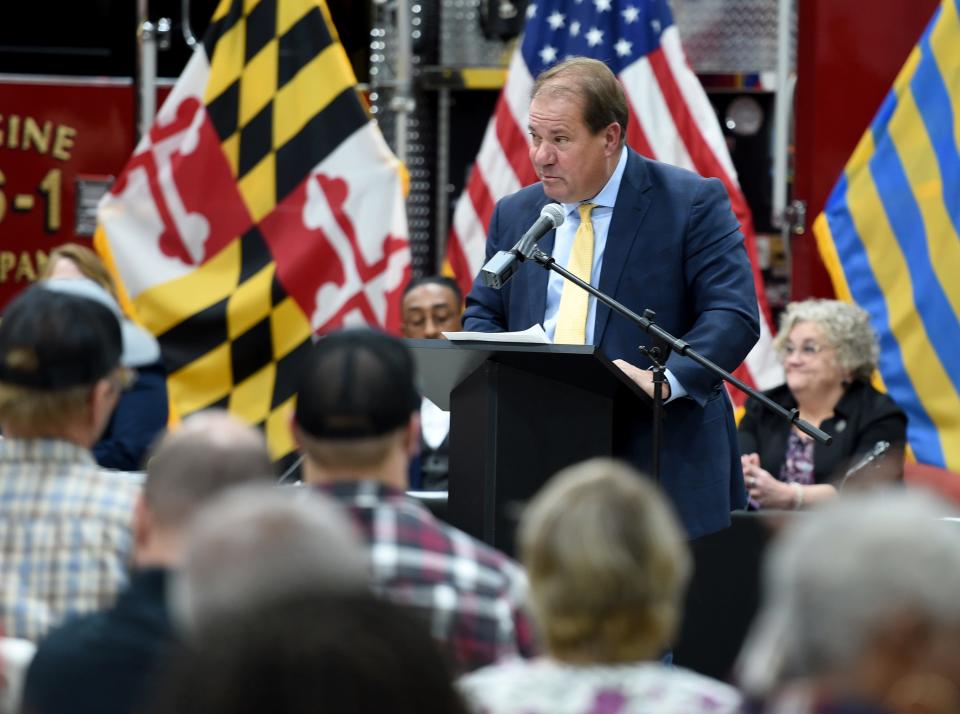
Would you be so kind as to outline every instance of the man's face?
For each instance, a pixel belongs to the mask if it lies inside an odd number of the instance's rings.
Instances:
[[[566,203],[573,203],[591,198],[599,192],[609,179],[619,157],[620,127],[616,122],[596,134],[592,133],[584,122],[581,101],[569,93],[554,94],[547,89],[536,96],[530,103],[529,128],[532,144],[529,151],[530,159],[543,185],[545,193],[553,200]]]
[[[440,339],[441,332],[462,330],[459,304],[455,293],[448,287],[433,283],[427,283],[415,287],[404,296],[402,305],[403,332],[405,337],[423,339]]]

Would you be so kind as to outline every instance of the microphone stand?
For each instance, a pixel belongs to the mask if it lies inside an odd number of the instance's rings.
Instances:
[[[665,365],[660,361],[663,357],[660,348],[655,346],[651,347],[641,346],[639,350],[648,357],[652,365],[651,371],[653,376],[653,405],[652,412],[653,418],[652,441],[652,475],[655,481],[660,482],[660,457],[662,437],[663,405],[664,407],[663,390],[664,386],[667,382]],[[655,315],[652,310],[644,310],[644,317],[652,322]]]
[[[532,260],[542,267],[560,274],[563,278],[575,284],[615,311],[635,323],[646,333],[666,344],[669,348],[690,359],[762,404],[820,443],[830,445],[833,437],[799,417],[799,410],[795,408],[788,410],[743,382],[693,349],[687,342],[677,338],[654,323],[655,313],[646,309],[642,317],[556,263],[553,257],[543,252],[537,244],[527,246],[518,246],[518,258]],[[660,482],[660,455],[662,436],[663,402],[663,386],[666,382],[665,367],[660,361],[662,356],[658,347],[640,347],[641,351],[652,360],[654,378],[652,456],[653,478]]]

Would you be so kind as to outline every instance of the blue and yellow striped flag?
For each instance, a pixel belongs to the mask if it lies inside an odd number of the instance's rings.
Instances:
[[[881,343],[880,373],[890,394],[908,413],[910,445],[918,461],[960,471],[960,25],[959,0],[944,0],[899,74],[873,122],[860,141],[814,226],[818,245],[839,298],[855,302],[868,311]]]

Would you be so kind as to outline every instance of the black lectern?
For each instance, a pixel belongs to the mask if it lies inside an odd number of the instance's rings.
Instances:
[[[587,458],[617,454],[615,415],[621,409],[648,409],[651,399],[593,346],[551,345],[433,340],[406,340],[415,358],[422,393],[439,406],[451,411],[448,519],[452,524],[506,552],[513,553],[513,536],[519,510],[549,477],[559,469]]]

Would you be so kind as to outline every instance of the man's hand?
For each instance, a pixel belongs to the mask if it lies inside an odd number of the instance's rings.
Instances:
[[[652,398],[654,393],[653,376],[652,371],[641,369],[629,363],[622,359],[616,359],[613,363],[617,366],[634,382],[643,389],[646,394]],[[664,381],[662,394],[665,402],[671,396],[671,388],[669,382]]]

